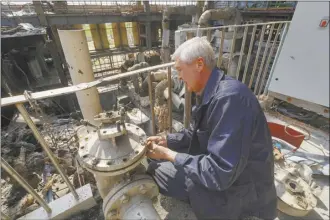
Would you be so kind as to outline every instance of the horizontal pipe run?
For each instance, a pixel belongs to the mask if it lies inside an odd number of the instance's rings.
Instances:
[[[75,189],[71,183],[67,176],[62,169],[45,140],[42,136],[38,130],[36,126],[30,117],[23,104],[19,103],[20,104],[16,104],[17,109],[18,109],[22,116],[24,120],[30,128],[38,141],[56,169],[59,173],[67,185],[73,195],[74,195],[75,199],[79,200],[79,197]]]
[[[15,169],[13,169],[1,156],[1,168],[2,168],[12,177],[29,193],[36,199],[41,206],[45,209],[47,213],[51,213],[52,211],[50,207],[48,205],[30,185],[25,181],[23,177],[19,175]]]
[[[87,83],[82,83],[72,86],[64,87],[56,89],[44,91],[39,92],[31,93],[31,98],[35,100],[38,100],[46,98],[54,97],[62,95],[70,94],[87,89],[100,84],[103,82],[109,82],[132,76],[140,73],[147,72],[163,68],[166,68],[174,65],[174,61],[169,63],[163,64],[145,68],[123,73],[116,75],[107,77],[100,79]],[[19,95],[17,96],[7,97],[1,99],[1,107],[2,107],[18,103],[28,102],[28,101],[24,95]]]

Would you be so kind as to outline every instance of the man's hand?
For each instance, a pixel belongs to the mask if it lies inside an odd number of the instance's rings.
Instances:
[[[177,153],[173,151],[168,148],[158,145],[151,141],[148,141],[146,147],[147,147],[147,151],[146,156],[152,159],[163,160],[167,160],[173,162]]]
[[[158,136],[152,136],[147,138],[147,142],[153,142],[158,145],[165,147],[167,147],[167,142],[166,137]]]

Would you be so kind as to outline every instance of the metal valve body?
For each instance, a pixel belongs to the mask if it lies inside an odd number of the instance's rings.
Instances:
[[[80,162],[86,169],[94,174],[98,189],[103,200],[103,210],[106,219],[125,219],[132,215],[136,215],[137,212],[146,218],[160,219],[152,204],[151,199],[158,195],[158,188],[152,178],[145,174],[145,169],[141,162],[144,158],[146,149],[145,147],[146,135],[144,131],[136,125],[125,122],[125,112],[122,107],[119,111],[113,111],[102,113],[94,117],[94,120],[100,122],[100,126],[85,125],[81,126],[77,129],[77,134],[79,142],[78,158]]]

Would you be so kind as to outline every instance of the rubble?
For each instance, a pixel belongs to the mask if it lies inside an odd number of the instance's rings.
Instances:
[[[1,132],[1,150],[2,156],[15,170],[19,172],[30,185],[48,202],[50,202],[59,197],[66,195],[69,191],[67,186],[55,169],[37,141],[33,134],[24,121],[19,120],[20,117],[16,117],[7,128]],[[71,118],[66,118],[48,117],[45,123],[45,118],[39,117],[34,117],[34,121],[38,126],[40,132],[44,137],[63,169],[69,177],[70,181],[74,183],[76,189],[88,183],[95,184],[93,175],[81,168],[75,161],[75,155],[77,151],[75,132],[75,128],[79,125],[78,121]],[[17,218],[39,208],[39,205],[32,196],[25,191],[16,181],[11,179],[9,175],[1,169],[2,208],[2,212],[8,215],[12,218]],[[80,183],[77,177],[78,169],[80,173]]]

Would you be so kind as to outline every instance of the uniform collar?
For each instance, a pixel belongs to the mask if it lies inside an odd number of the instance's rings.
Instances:
[[[208,104],[209,102],[215,94],[217,90],[220,80],[223,78],[224,74],[224,72],[219,69],[216,66],[212,71],[210,76],[205,87],[203,92],[202,93],[202,105]]]

